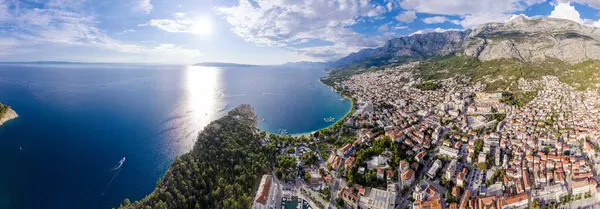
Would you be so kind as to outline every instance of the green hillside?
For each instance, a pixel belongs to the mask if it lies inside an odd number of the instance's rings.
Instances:
[[[167,171],[162,179],[158,181],[156,188],[153,192],[142,200],[131,203],[126,199],[120,208],[126,209],[139,208],[167,208],[171,209],[178,208],[225,208],[229,209],[246,208],[251,208],[253,200],[254,190],[257,186],[262,175],[269,172],[269,152],[259,143],[259,135],[256,131],[256,116],[250,105],[242,105],[230,111],[225,117],[211,123],[200,133],[192,151],[177,158]]]

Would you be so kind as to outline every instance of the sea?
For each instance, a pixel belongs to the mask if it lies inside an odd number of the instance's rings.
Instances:
[[[253,67],[229,67],[225,68],[192,66],[125,64],[0,64],[0,102],[10,105],[20,116],[0,127],[0,209],[93,209],[116,208],[126,197],[132,201],[141,199],[152,192],[157,182],[177,156],[190,151],[199,132],[208,124],[239,104],[252,104],[259,118],[258,125],[261,130],[274,133],[284,129],[290,134],[308,133],[332,125],[323,119],[331,116],[337,120],[343,117],[351,107],[351,102],[318,81],[326,74],[322,68],[269,66]]]

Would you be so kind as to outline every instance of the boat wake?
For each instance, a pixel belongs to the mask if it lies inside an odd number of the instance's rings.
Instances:
[[[124,156],[119,162],[119,163],[109,170],[110,171],[116,171],[116,172],[111,179],[108,184],[104,192],[102,192],[101,196],[104,196],[110,187],[112,183],[116,177],[119,173],[126,159]]]
[[[119,162],[118,164],[112,167],[109,171],[112,171],[119,170],[122,166],[126,159],[124,156]]]

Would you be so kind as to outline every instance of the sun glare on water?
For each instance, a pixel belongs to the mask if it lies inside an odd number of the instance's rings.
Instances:
[[[207,124],[214,113],[217,103],[217,99],[215,93],[218,87],[218,79],[220,71],[218,68],[210,67],[191,66],[187,70],[187,83],[189,108],[194,112],[194,118],[202,127]]]
[[[212,120],[216,117],[218,117],[217,112],[221,103],[219,101],[219,82],[221,70],[218,68],[210,67],[190,66],[186,68],[185,81],[186,95],[184,99],[185,103],[183,112],[188,115],[185,123],[183,123],[185,127],[181,135],[195,138],[199,132]],[[184,153],[190,150],[196,141],[191,138],[187,138],[191,140],[185,140],[180,144],[178,146],[178,154]]]

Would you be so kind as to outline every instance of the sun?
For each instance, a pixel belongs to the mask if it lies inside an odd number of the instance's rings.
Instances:
[[[207,35],[211,34],[212,30],[212,22],[207,18],[200,18],[195,21],[195,23],[191,26],[190,31],[192,33],[198,35]]]

